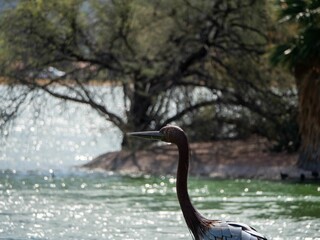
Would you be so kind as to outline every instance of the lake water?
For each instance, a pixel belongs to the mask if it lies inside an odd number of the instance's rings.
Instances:
[[[108,124],[96,114],[81,105],[69,104],[67,111],[59,102],[50,101],[46,112],[35,120],[32,116],[33,106],[26,106],[25,110],[7,137],[1,141],[0,156],[0,239],[90,239],[160,239],[191,239],[180,210],[176,197],[174,176],[133,176],[102,172],[92,172],[78,169],[74,167],[86,162],[101,153],[120,149],[121,134],[112,125]],[[271,239],[320,239],[320,186],[316,184],[302,184],[249,180],[217,180],[202,178],[191,178],[189,184],[190,194],[194,203],[202,214],[210,218],[240,221],[252,225]],[[122,111],[119,104],[114,103],[115,110]]]

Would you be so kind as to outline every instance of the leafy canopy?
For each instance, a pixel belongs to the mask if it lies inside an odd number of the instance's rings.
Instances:
[[[279,0],[277,3],[279,7],[279,15],[280,23],[285,23],[294,26],[295,35],[287,39],[284,43],[279,45],[275,50],[271,59],[274,64],[282,64],[287,65],[291,68],[298,64],[302,63],[306,64],[319,61],[320,57],[320,0]]]

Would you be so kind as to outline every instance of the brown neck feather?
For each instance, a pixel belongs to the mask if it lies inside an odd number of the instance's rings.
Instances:
[[[196,239],[198,239],[199,231],[202,227],[203,221],[205,218],[201,216],[201,214],[196,210],[192,204],[188,193],[187,184],[189,164],[189,146],[188,141],[186,135],[182,133],[177,139],[176,143],[178,147],[179,153],[179,158],[177,174],[177,180],[176,184],[178,199],[186,222],[188,227],[191,231]]]

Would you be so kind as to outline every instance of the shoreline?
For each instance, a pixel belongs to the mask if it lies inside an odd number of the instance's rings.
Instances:
[[[192,176],[200,176],[221,179],[234,179],[239,178],[252,179],[279,180],[283,179],[296,181],[313,180],[310,172],[297,168],[296,164],[298,157],[298,153],[275,153],[270,151],[271,144],[265,139],[256,136],[243,140],[223,140],[211,142],[190,143],[190,161],[189,174]],[[91,161],[81,166],[81,167],[92,170],[96,169],[123,173],[134,174],[169,175],[175,175],[177,166],[178,152],[175,145],[152,145],[145,150],[134,152],[124,150],[102,154]]]

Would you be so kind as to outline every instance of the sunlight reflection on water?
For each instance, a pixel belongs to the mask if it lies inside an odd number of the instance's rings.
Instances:
[[[107,239],[191,239],[185,224],[176,198],[175,185],[172,177],[134,177],[117,175],[112,173],[69,172],[68,174],[57,172],[54,178],[47,174],[37,172],[23,173],[19,172],[1,171],[0,176],[0,239]],[[213,181],[209,179],[196,179],[192,178],[190,182],[190,193],[195,204],[204,215],[214,219],[225,219],[249,223],[265,234],[271,239],[317,239],[320,232],[319,214],[320,210],[320,196],[317,190],[317,186],[311,185],[282,184],[260,181],[253,181],[249,184],[244,181]],[[290,205],[282,200],[291,198]],[[250,190],[243,195],[241,194],[246,187]],[[255,194],[259,189],[265,189],[261,194]],[[308,198],[303,198],[302,193],[307,194]]]
[[[31,115],[32,106],[26,106],[25,111],[1,146],[0,155],[0,239],[11,239],[15,240],[28,239],[65,239],[84,239],[88,240],[103,239],[121,240],[126,239],[191,239],[180,210],[177,200],[175,187],[176,181],[175,177],[169,176],[154,177],[150,176],[126,176],[110,173],[85,172],[71,167],[88,161],[98,154],[120,149],[121,136],[119,132],[96,114],[88,111],[83,105],[70,104],[67,111],[58,101],[51,101],[44,114],[36,119]],[[292,239],[320,239],[320,186],[305,184],[293,184],[247,180],[232,180],[224,181],[191,178],[189,185],[193,202],[205,216],[214,219],[234,220],[251,224],[271,239],[283,240]],[[116,101],[112,110],[121,112],[121,93],[119,98],[106,99],[106,101]]]
[[[47,103],[39,116],[35,117],[35,107],[32,105],[26,105],[23,112],[16,121],[14,126],[10,130],[9,134],[1,141],[0,156],[1,169],[9,169],[26,170],[55,168],[59,169],[81,164],[87,162],[97,155],[110,151],[120,150],[121,136],[121,132],[95,112],[80,104],[72,103],[62,103],[61,101],[50,99],[50,101],[43,96],[42,101]],[[120,107],[122,98],[120,89],[104,87],[100,93],[110,105],[110,110],[121,114],[124,110]],[[114,99],[112,94],[102,94],[114,91],[118,98]],[[4,86],[0,86],[0,94],[6,90]]]

